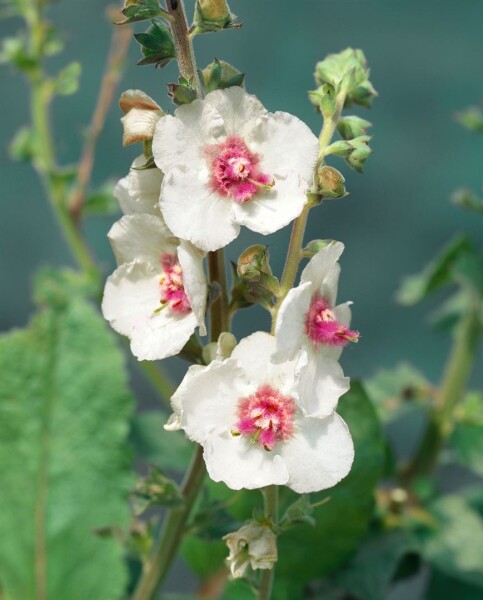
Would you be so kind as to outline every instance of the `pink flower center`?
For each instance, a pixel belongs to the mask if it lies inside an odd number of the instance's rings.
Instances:
[[[241,399],[238,408],[238,415],[239,419],[232,433],[234,435],[242,435],[248,437],[252,443],[257,443],[268,451],[273,449],[276,443],[287,439],[292,435],[294,427],[293,420],[296,409],[295,401],[291,397],[283,396],[279,391],[268,385],[262,385],[253,395]]]
[[[184,315],[191,312],[191,306],[188,298],[184,290],[182,270],[177,258],[176,254],[171,254],[166,252],[161,255],[161,264],[163,271],[160,280],[161,296],[160,298],[162,306],[154,312],[158,312],[167,307],[174,313],[180,315]]]
[[[316,294],[312,299],[310,306],[305,318],[305,331],[310,340],[317,346],[325,344],[331,346],[344,346],[351,342],[357,342],[359,338],[359,332],[351,330],[341,322],[337,321],[332,307],[327,299]]]
[[[250,201],[260,189],[271,189],[275,183],[269,175],[261,173],[259,165],[260,160],[259,156],[251,152],[243,140],[237,136],[229,136],[224,142],[207,146],[204,151],[210,167],[210,187],[216,192],[239,203],[244,203]]]

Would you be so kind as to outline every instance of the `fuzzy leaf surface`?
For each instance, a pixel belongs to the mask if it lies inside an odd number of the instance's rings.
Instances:
[[[123,551],[116,539],[99,537],[94,531],[109,526],[124,527],[130,522],[126,496],[133,483],[125,444],[132,401],[127,388],[122,356],[102,319],[90,304],[75,295],[71,302],[43,309],[27,328],[3,335],[0,339],[0,368],[3,376],[0,394],[0,477],[2,492],[0,496],[0,587],[7,600],[84,600],[88,598],[118,600],[123,596],[127,575],[123,560]]]

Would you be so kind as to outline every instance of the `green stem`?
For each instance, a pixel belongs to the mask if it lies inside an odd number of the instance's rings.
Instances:
[[[168,11],[173,17],[170,26],[174,41],[178,65],[180,73],[183,77],[193,85],[196,90],[198,97],[202,98],[204,95],[197,69],[191,40],[186,19],[183,0],[166,0],[166,6]]]
[[[267,521],[276,523],[278,520],[278,486],[274,485],[265,487],[262,491],[264,499],[264,515]],[[274,579],[275,565],[270,569],[264,570],[261,577],[258,593],[258,600],[269,600],[271,597]]]
[[[437,401],[430,414],[427,426],[420,445],[413,459],[403,472],[403,478],[408,484],[414,477],[428,475],[433,471],[445,442],[453,429],[455,407],[463,400],[474,363],[476,354],[482,331],[477,309],[471,309],[462,319],[456,331],[454,343],[446,367]]]
[[[308,200],[300,216],[294,221],[287,256],[281,281],[281,291],[272,314],[272,334],[274,333],[278,311],[282,302],[294,284],[300,262],[303,256],[302,249],[305,231],[307,223],[309,211],[312,206]],[[346,90],[341,90],[336,98],[335,109],[331,117],[324,119],[324,121],[319,138],[319,159],[316,166],[316,170],[324,161],[325,151],[330,144],[337,127],[344,104],[346,95]]]
[[[198,447],[195,452],[193,459],[182,486],[183,503],[181,507],[171,510],[165,519],[162,531],[153,552],[144,565],[142,575],[133,596],[133,600],[149,600],[155,597],[156,591],[162,583],[175,556],[184,531],[186,522],[202,485],[205,474],[205,469],[202,448]]]
[[[54,177],[57,169],[53,139],[49,118],[50,92],[46,84],[47,79],[42,68],[44,37],[45,26],[42,20],[41,8],[39,3],[32,3],[30,10],[26,14],[26,19],[29,29],[31,50],[37,61],[36,67],[29,72],[31,84],[31,115],[35,144],[35,151],[34,165],[40,176],[52,209],[63,233],[67,243],[76,261],[85,273],[99,280],[99,271],[89,250],[83,238],[70,217],[66,201],[66,191],[63,185]]]

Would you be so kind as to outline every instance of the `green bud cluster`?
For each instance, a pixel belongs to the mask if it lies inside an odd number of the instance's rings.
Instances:
[[[329,92],[336,95],[343,90],[345,94],[345,107],[355,104],[366,107],[370,107],[374,98],[377,94],[369,79],[370,72],[367,63],[366,59],[362,50],[349,48],[339,53],[327,56],[324,60],[317,63],[315,71],[315,79],[318,86],[323,88],[325,85],[325,95]]]

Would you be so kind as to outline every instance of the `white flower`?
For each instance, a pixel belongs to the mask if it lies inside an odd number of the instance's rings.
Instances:
[[[117,200],[123,213],[128,215],[137,213],[146,214],[152,214],[161,217],[161,213],[159,207],[159,197],[163,176],[159,168],[141,169],[146,163],[146,158],[142,155],[134,160],[127,176],[119,180],[114,189],[113,193]]]
[[[123,127],[123,145],[126,146],[137,142],[141,142],[151,140],[157,123],[164,113],[160,106],[151,98],[141,90],[128,90],[123,92],[119,101],[120,108],[125,113],[121,120]]]
[[[360,334],[349,329],[351,314],[349,302],[334,307],[336,299],[340,268],[338,260],[344,249],[344,245],[339,242],[330,244],[318,252],[310,261],[302,273],[300,285],[289,291],[279,310],[276,327],[277,350],[274,360],[281,361],[297,359],[297,367],[300,371],[299,389],[303,408],[308,415],[322,417],[333,412],[341,395],[349,390],[349,379],[344,376],[338,361],[343,348],[349,341],[356,342]]]
[[[131,351],[140,360],[155,360],[178,354],[198,325],[201,335],[207,334],[204,321],[207,293],[207,285],[203,267],[203,255],[189,243],[180,241],[173,237],[160,218],[153,215],[143,214],[133,214],[124,217],[114,224],[109,233],[109,238],[119,266],[106,282],[102,306],[103,315],[116,331],[131,338]]]
[[[276,536],[272,529],[267,525],[262,524],[255,521],[249,521],[238,530],[223,537],[229,549],[229,555],[227,558],[231,573],[234,578],[242,578],[249,565],[253,570],[260,569],[272,569],[278,557],[277,549]]]
[[[276,346],[274,337],[266,333],[258,332],[241,341],[227,360],[216,360],[206,367],[191,367],[172,399],[175,417],[190,439],[201,444],[204,449],[204,457],[209,475],[215,481],[222,481],[232,489],[257,488],[272,484],[285,485],[300,493],[313,492],[333,486],[349,473],[354,453],[352,440],[345,422],[335,413],[325,418],[306,417],[300,407],[295,360],[277,364],[270,361]]]
[[[158,122],[153,140],[153,152],[156,164],[165,174],[160,199],[161,210],[168,226],[178,236],[189,240],[196,246],[207,252],[223,247],[237,237],[241,224],[258,233],[269,234],[282,228],[300,214],[306,202],[306,194],[311,183],[318,150],[318,141],[306,125],[296,117],[284,112],[269,113],[256,98],[238,87],[211,92],[204,100],[196,100],[177,109],[174,116],[166,116]]]

